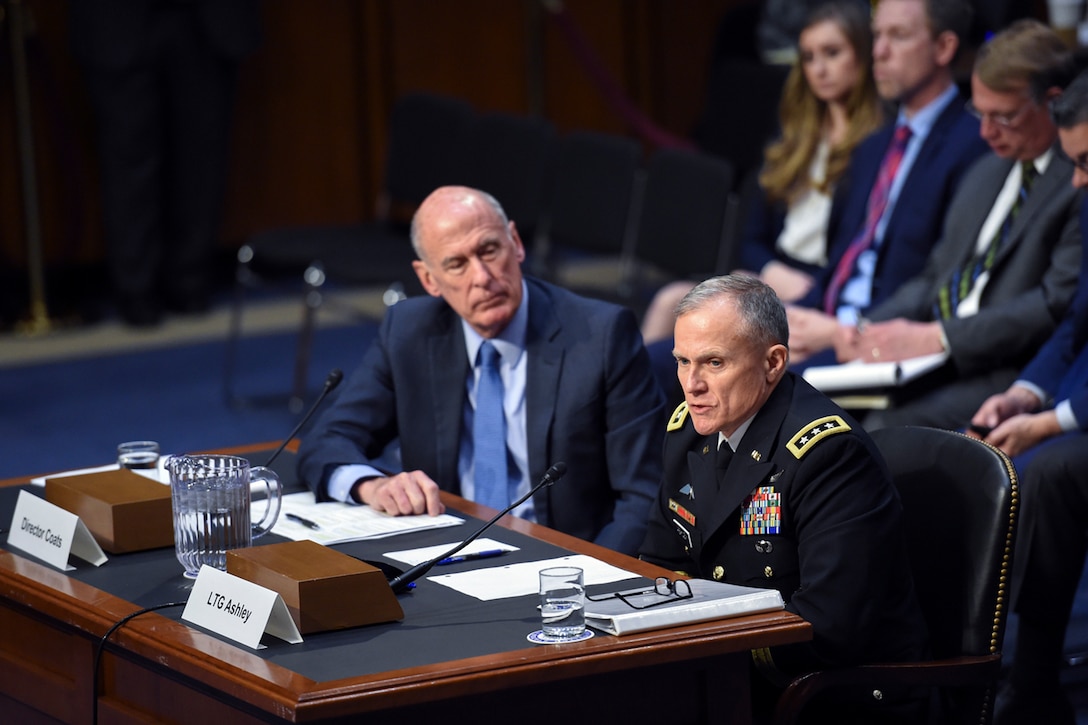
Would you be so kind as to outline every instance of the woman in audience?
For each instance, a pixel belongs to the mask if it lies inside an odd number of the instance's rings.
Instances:
[[[757,275],[787,303],[802,297],[813,284],[813,273],[826,263],[826,243],[833,188],[844,174],[853,148],[883,122],[883,110],[871,74],[871,35],[867,2],[856,0],[833,0],[811,11],[798,39],[799,55],[784,85],[780,103],[781,136],[766,149],[757,189],[750,195],[747,222],[740,244],[741,269]],[[680,280],[666,286],[656,294],[643,321],[643,335],[646,343],[671,339],[674,306],[695,283]],[[738,99],[738,112],[743,112],[743,99]]]

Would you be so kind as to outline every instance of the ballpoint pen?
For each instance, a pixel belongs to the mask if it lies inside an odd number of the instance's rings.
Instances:
[[[315,522],[293,513],[288,512],[283,515],[288,519],[304,526],[312,530],[319,530],[322,528]]]
[[[501,556],[506,551],[502,549],[492,549],[477,552],[454,556],[443,559],[437,562],[436,565],[439,566]]]

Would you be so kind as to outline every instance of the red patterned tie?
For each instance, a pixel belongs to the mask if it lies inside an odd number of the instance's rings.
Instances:
[[[852,242],[836,267],[824,299],[824,311],[830,315],[835,315],[841,291],[854,272],[856,262],[861,253],[871,247],[874,240],[877,226],[887,206],[891,188],[911,134],[909,126],[901,125],[895,129],[892,140],[881,164],[876,181],[869,196],[866,222],[862,231]]]

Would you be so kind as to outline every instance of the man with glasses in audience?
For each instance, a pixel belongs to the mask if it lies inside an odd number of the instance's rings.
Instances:
[[[969,109],[981,120],[980,134],[993,150],[971,168],[950,205],[941,236],[922,273],[900,287],[892,297],[869,312],[866,324],[840,326],[834,344],[838,360],[896,361],[945,352],[949,359],[937,370],[894,392],[890,408],[869,413],[863,421],[868,429],[900,425],[922,425],[962,430],[987,397],[1008,387],[1061,320],[1074,295],[1080,258],[1079,194],[1071,184],[1073,166],[1058,147],[1058,132],[1048,105],[1071,79],[1074,69],[1070,50],[1051,28],[1037,21],[1025,19],[1015,23],[979,48],[971,78],[972,94]]]
[[[1074,712],[1060,684],[1065,635],[1088,549],[1088,356],[1088,259],[1082,252],[1080,277],[1074,302],[1059,327],[1008,389],[988,399],[972,418],[973,433],[1010,454],[1020,474],[1022,505],[1014,560],[1013,609],[1019,616],[1013,660],[1008,683],[999,696],[994,720],[997,725],[1073,725]],[[1088,188],[1088,74],[1081,74],[1051,106],[1063,149],[1075,168],[1071,181],[1079,189]],[[1088,205],[1081,205],[1081,227],[1088,223]]]
[[[748,586],[779,589],[788,607],[813,625],[813,642],[753,652],[757,667],[754,698],[757,707],[766,707],[790,673],[875,661],[910,661],[923,656],[926,630],[916,601],[903,537],[901,504],[886,466],[872,440],[849,415],[787,368],[789,330],[784,308],[772,289],[754,277],[734,275],[710,279],[695,287],[677,306],[674,334],[677,374],[686,398],[668,423],[664,449],[665,475],[640,554],[643,559],[687,575]],[[870,690],[851,690],[819,710],[831,719],[812,722],[918,722],[917,702],[907,693],[886,692],[877,700]]]

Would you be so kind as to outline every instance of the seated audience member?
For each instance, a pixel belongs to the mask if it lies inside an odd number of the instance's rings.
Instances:
[[[1009,389],[986,400],[971,421],[976,433],[1011,456],[1020,474],[1022,504],[1014,561],[1012,609],[1019,615],[1014,657],[1008,681],[998,699],[995,721],[998,725],[1074,724],[1073,710],[1059,683],[1065,635],[1088,548],[1088,372],[1088,255],[1082,250],[1079,282],[1074,302],[1062,322]],[[1074,163],[1073,184],[1080,189],[1088,188],[1088,74],[1081,74],[1051,106],[1064,152]],[[1081,228],[1088,224],[1088,204],[1081,208]]]
[[[411,237],[418,259],[412,264],[429,297],[409,298],[388,309],[375,342],[332,406],[321,416],[300,447],[299,473],[320,500],[354,501],[393,514],[441,513],[440,488],[500,510],[528,491],[554,462],[566,462],[568,474],[515,510],[515,514],[622,552],[634,553],[644,535],[646,518],[660,478],[660,441],[654,429],[665,416],[662,396],[651,374],[634,315],[622,307],[587,299],[521,274],[524,245],[496,199],[466,187],[442,187],[426,198],[413,219]],[[398,439],[403,472],[382,471],[375,461],[391,441]]]
[[[950,357],[942,368],[895,392],[892,408],[873,412],[863,420],[868,429],[897,425],[918,425],[962,429],[987,396],[1006,388],[1059,323],[1075,293],[1080,256],[1079,193],[1071,184],[1074,166],[1058,149],[1058,130],[1048,108],[1073,75],[1072,57],[1065,43],[1046,24],[1026,19],[1015,23],[979,48],[972,76],[972,110],[981,120],[980,133],[994,151],[974,165],[963,180],[945,218],[942,236],[923,272],[870,312],[865,326],[842,326],[835,337],[838,360],[894,361],[946,351]]]
[[[914,593],[903,535],[901,505],[884,461],[869,436],[841,409],[787,368],[789,332],[784,308],[771,288],[751,276],[735,275],[710,279],[697,286],[677,306],[674,338],[677,373],[686,397],[668,423],[664,447],[665,475],[640,554],[643,559],[691,576],[779,590],[790,609],[813,625],[813,642],[756,652],[757,668],[773,683],[800,671],[874,661],[908,661],[922,656],[927,636]],[[856,722],[848,715],[859,707],[861,722],[913,721],[907,703],[890,696],[877,702],[867,690],[828,707],[834,718],[812,722]]]
[[[965,110],[950,69],[971,20],[971,7],[963,0],[880,0],[873,17],[873,73],[881,98],[900,103],[896,121],[869,137],[853,152],[841,195],[836,195],[834,234],[829,249],[829,263],[812,289],[795,305],[790,305],[791,356],[795,364],[831,347],[838,323],[853,324],[857,318],[892,295],[900,285],[921,271],[936,241],[948,206],[967,168],[987,150],[978,135],[979,123]],[[834,362],[833,355],[827,351],[815,364]]]
[[[822,4],[809,12],[796,44],[800,53],[786,80],[780,101],[781,136],[767,148],[757,187],[751,195],[744,232],[740,242],[740,265],[770,285],[784,302],[798,299],[812,287],[813,277],[827,262],[826,235],[832,203],[831,192],[845,171],[853,148],[880,125],[883,115],[871,71],[871,40],[867,4],[852,0],[840,0]],[[696,283],[678,280],[659,291],[647,311],[641,330],[647,344],[668,338],[663,356],[671,367],[671,339],[674,306]]]

